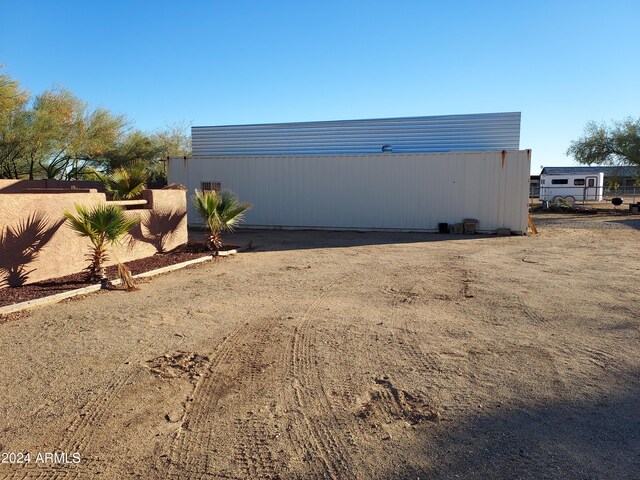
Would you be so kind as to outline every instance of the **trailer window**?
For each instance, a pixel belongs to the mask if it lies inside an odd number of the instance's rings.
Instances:
[[[574,185],[577,186],[584,186],[585,184],[585,180],[583,179],[574,179]]]
[[[568,184],[568,179],[552,179],[552,184],[555,185],[564,185]]]

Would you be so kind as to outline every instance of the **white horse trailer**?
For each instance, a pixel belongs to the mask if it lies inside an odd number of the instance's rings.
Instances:
[[[555,174],[540,174],[540,200],[553,201],[557,201],[563,199],[572,203],[576,201],[603,201],[604,172],[590,174],[567,175]]]

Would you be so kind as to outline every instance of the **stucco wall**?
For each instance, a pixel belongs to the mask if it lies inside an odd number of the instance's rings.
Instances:
[[[76,234],[65,222],[62,213],[65,209],[74,211],[74,204],[90,206],[106,202],[105,193],[77,193],[70,191],[66,193],[0,193],[0,230],[2,237],[0,248],[0,288],[22,281],[31,283],[83,271],[88,264],[86,256],[90,251],[90,241]],[[142,221],[112,251],[120,261],[134,260],[172,249],[187,242],[186,199],[185,192],[180,190],[147,190],[142,193],[148,204],[140,209],[126,211],[126,216],[136,216]],[[112,255],[107,265],[116,263]]]
[[[105,192],[104,186],[101,182],[97,181],[77,180],[79,181],[67,181],[52,179],[33,180],[9,179],[0,179],[0,194],[22,192],[28,190],[39,189],[78,189],[82,190],[87,189],[95,189],[100,192]]]

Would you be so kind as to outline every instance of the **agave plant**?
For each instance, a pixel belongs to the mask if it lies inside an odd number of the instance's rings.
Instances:
[[[128,200],[139,196],[146,187],[148,176],[146,165],[142,162],[136,162],[127,167],[122,167],[114,169],[112,173],[105,175],[98,175],[104,186],[107,192],[111,194],[114,200]]]
[[[222,247],[222,241],[219,233],[226,231],[233,231],[234,226],[243,220],[244,214],[252,206],[247,203],[240,203],[235,193],[228,191],[223,191],[217,194],[215,191],[207,192],[203,192],[196,190],[193,200],[194,206],[207,225],[210,231],[210,236],[207,242],[207,247],[211,250],[218,252]]]
[[[91,253],[87,255],[91,262],[87,269],[91,280],[102,280],[106,278],[104,264],[108,258],[107,251],[107,245],[113,245],[118,243],[121,237],[140,221],[136,218],[127,219],[121,207],[115,205],[99,204],[89,209],[80,205],[75,205],[76,215],[68,211],[64,211],[64,215],[73,230],[81,236],[88,237],[93,246]]]

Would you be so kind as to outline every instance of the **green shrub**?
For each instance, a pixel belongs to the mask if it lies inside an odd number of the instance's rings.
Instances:
[[[240,203],[235,193],[228,191],[223,191],[217,194],[215,191],[207,192],[202,192],[197,190],[192,199],[194,206],[202,218],[210,231],[210,236],[207,242],[207,247],[216,252],[222,248],[222,242],[220,237],[220,233],[226,231],[232,231],[235,225],[243,220],[244,213],[253,206],[247,203]]]

